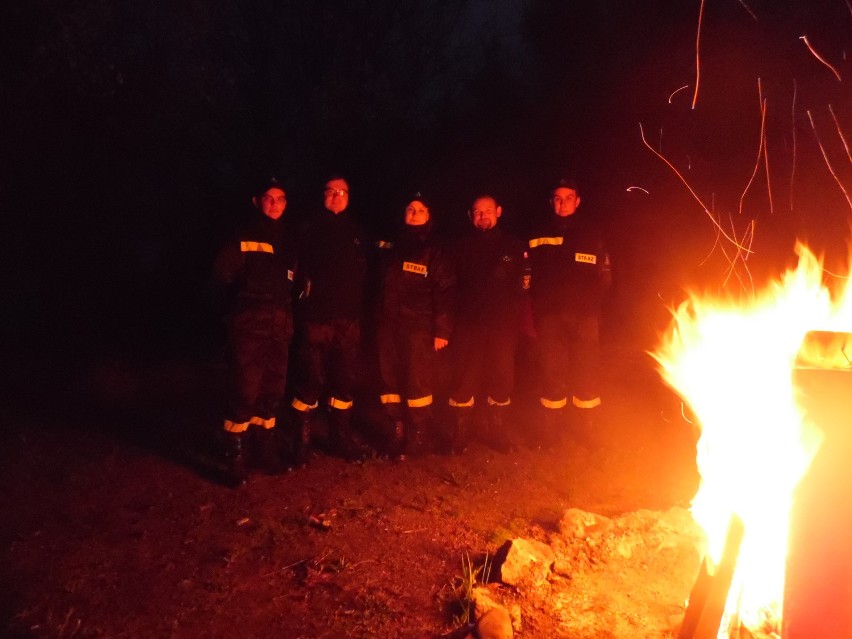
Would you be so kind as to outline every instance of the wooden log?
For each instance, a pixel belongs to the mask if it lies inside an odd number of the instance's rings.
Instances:
[[[677,639],[716,639],[718,634],[744,534],[744,524],[738,516],[732,515],[729,525],[722,557],[714,573],[711,576],[707,558],[702,561],[701,569],[691,592],[688,607]]]

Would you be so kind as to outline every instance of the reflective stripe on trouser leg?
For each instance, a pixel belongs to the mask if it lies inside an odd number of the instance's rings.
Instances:
[[[567,396],[560,399],[554,400],[548,399],[541,396],[540,402],[543,407],[548,409],[552,409],[556,410],[564,408],[567,406]]]
[[[498,401],[489,396],[487,401],[489,406],[507,407],[511,404],[511,400],[512,399],[508,398],[504,401]]]
[[[457,400],[451,397],[448,401],[449,406],[456,408],[472,408],[475,403],[475,399],[472,395],[467,401],[463,400]]]
[[[241,422],[235,422],[231,420],[224,420],[224,431],[232,433],[242,433],[247,431],[249,427],[250,423],[249,421]]]
[[[388,393],[380,395],[380,401],[383,405],[394,404],[399,404],[402,400],[400,394]]]
[[[297,398],[294,398],[291,403],[291,407],[298,412],[307,413],[317,408],[318,403],[308,404],[302,401]]]
[[[332,408],[339,410],[347,410],[352,408],[353,404],[353,400],[344,400],[334,397],[329,397],[328,401],[328,405]]]
[[[596,407],[601,405],[601,397],[595,397],[589,400],[583,400],[573,395],[572,401],[573,405],[578,408],[583,409],[592,409]]]
[[[429,406],[433,403],[433,397],[431,394],[429,395],[417,398],[410,398],[406,400],[407,404],[409,408],[420,408],[424,407]]]
[[[255,426],[259,426],[265,429],[271,429],[275,428],[276,424],[276,418],[275,416],[268,418],[262,418],[257,416],[253,416],[250,420],[250,425]]]

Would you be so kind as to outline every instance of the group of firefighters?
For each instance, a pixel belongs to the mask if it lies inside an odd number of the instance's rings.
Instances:
[[[600,403],[598,336],[601,301],[611,281],[609,258],[597,229],[575,213],[582,201],[575,181],[565,178],[554,184],[549,196],[552,213],[525,243],[506,232],[500,222],[503,208],[490,193],[475,197],[468,214],[472,227],[469,233],[449,246],[434,235],[431,202],[422,192],[414,193],[405,204],[397,237],[370,243],[349,207],[349,183],[343,176],[333,176],[325,182],[322,209],[297,228],[286,216],[287,194],[284,184],[273,178],[259,185],[252,199],[255,211],[248,226],[219,252],[214,269],[215,279],[227,302],[229,377],[224,427],[228,476],[239,485],[245,482],[250,464],[272,469],[305,465],[311,456],[318,410],[326,414],[328,441],[333,452],[351,461],[361,457],[365,449],[353,426],[353,397],[365,373],[359,357],[367,286],[376,287],[376,298],[367,314],[374,322],[381,418],[377,430],[385,435],[384,450],[393,457],[420,456],[434,448],[436,432],[433,398],[436,388],[438,352],[447,347],[451,373],[449,399],[451,449],[464,450],[475,430],[495,449],[507,451],[512,443],[506,417],[514,385],[515,355],[525,310],[531,310],[541,374],[540,397],[546,431],[556,440],[566,428],[569,416],[589,425]],[[287,386],[291,342],[297,363],[285,427],[276,428]]]

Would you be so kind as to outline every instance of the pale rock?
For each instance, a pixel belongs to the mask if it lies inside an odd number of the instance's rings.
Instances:
[[[499,560],[500,568],[500,579],[503,583],[516,586],[522,583],[530,583],[536,585],[541,585],[547,581],[556,558],[554,551],[548,545],[536,540],[527,540],[520,537],[506,542],[496,555],[495,561]]]
[[[501,606],[498,602],[494,600],[491,592],[487,587],[477,586],[471,592],[471,599],[474,605],[474,615],[476,619],[482,618],[486,614],[492,609]]]
[[[478,619],[476,623],[476,636],[480,639],[512,639],[513,635],[513,630],[511,617],[508,611],[500,605],[488,611],[483,617]]]
[[[559,523],[560,534],[567,539],[576,538],[586,538],[592,535],[602,535],[608,531],[613,525],[613,521],[609,518],[579,509],[573,508],[565,511],[562,518]]]

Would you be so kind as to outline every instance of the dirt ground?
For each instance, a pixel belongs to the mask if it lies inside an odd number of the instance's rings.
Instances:
[[[519,450],[504,455],[478,443],[463,455],[434,454],[401,463],[378,458],[356,465],[319,453],[306,468],[275,476],[255,475],[247,486],[234,491],[217,482],[219,405],[217,386],[221,372],[216,361],[96,362],[76,372],[55,401],[37,403],[22,395],[4,414],[7,437],[0,474],[3,514],[0,533],[5,590],[0,621],[7,637],[305,637],[442,637],[463,631],[462,589],[466,560],[477,562],[512,537],[547,539],[569,507],[613,517],[641,509],[662,510],[686,505],[697,487],[692,436],[644,353],[610,351],[604,411],[594,442],[581,443],[568,436],[556,447],[542,450],[536,445],[537,415],[531,389],[522,390],[513,407]],[[565,634],[557,620],[572,612],[527,604],[519,599],[525,637],[617,637],[604,610],[584,634]],[[620,582],[617,575],[605,575],[610,591]],[[667,565],[654,566],[652,552],[648,572],[665,572]],[[631,579],[625,574],[624,597],[630,598]],[[668,614],[683,602],[662,602]]]

